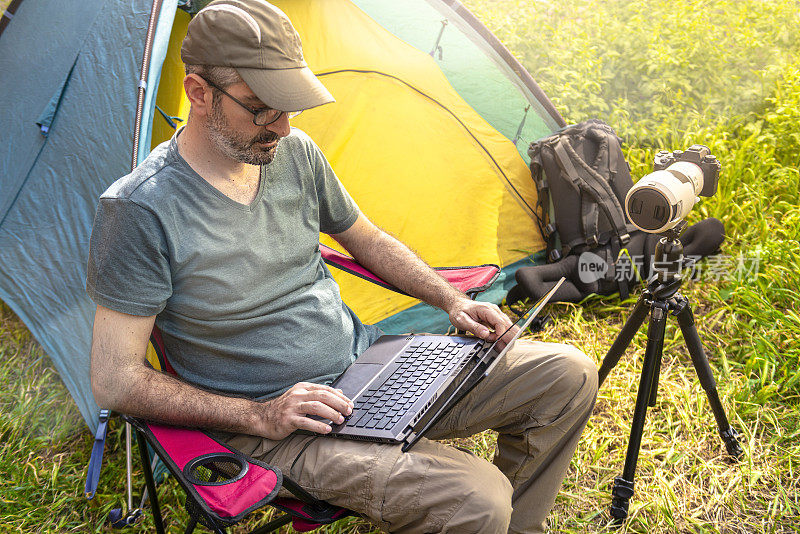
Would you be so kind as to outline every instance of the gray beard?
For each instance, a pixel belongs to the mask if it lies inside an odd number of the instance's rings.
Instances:
[[[257,143],[279,141],[279,136],[273,132],[265,131],[260,135],[254,138],[244,139],[230,128],[224,115],[218,106],[212,105],[211,113],[209,113],[207,134],[210,141],[226,156],[236,161],[253,165],[267,165],[273,161],[277,148],[277,143],[274,147],[266,148],[257,145]]]

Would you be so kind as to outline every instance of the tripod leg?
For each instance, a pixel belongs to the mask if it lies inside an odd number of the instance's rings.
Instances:
[[[648,406],[653,407],[655,406],[657,398],[657,385],[659,381],[660,377],[661,364],[662,362],[663,348],[662,351],[659,351],[656,357],[657,357],[654,368],[654,377],[648,400]],[[662,342],[662,348],[663,346],[663,340]]]
[[[735,458],[740,458],[743,452],[737,438],[738,434],[730,425],[719,397],[714,378],[695,325],[693,314],[687,300],[683,300],[683,307],[677,314],[678,321],[686,344],[692,359],[693,365],[702,386],[705,391],[717,424],[719,432],[724,442],[728,454]]]
[[[639,298],[635,306],[633,311],[625,323],[603,360],[600,369],[598,370],[599,382],[601,386],[612,369],[616,366],[646,317],[649,310],[649,304],[645,301],[650,295],[645,291]]]
[[[620,523],[626,518],[628,513],[629,501],[633,494],[635,473],[645,420],[646,413],[652,390],[657,389],[656,376],[656,364],[660,362],[667,316],[667,305],[662,302],[654,302],[648,329],[648,338],[636,401],[636,405],[631,427],[624,470],[622,476],[615,479],[612,491],[612,504],[610,508],[610,513],[615,523]]]

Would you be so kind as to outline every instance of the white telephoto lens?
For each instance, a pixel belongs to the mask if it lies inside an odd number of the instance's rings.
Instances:
[[[685,218],[699,200],[697,196],[703,187],[703,175],[701,167],[693,163],[682,161],[670,165],[667,169],[656,171],[640,179],[629,191],[625,200],[625,207],[629,220],[636,226],[647,233],[660,233],[673,227]]]

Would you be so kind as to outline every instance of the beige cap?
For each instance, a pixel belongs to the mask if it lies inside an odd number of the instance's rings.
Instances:
[[[334,98],[308,67],[304,60],[299,36],[286,15],[279,9],[263,0],[215,0],[197,13],[188,25],[187,35],[182,44],[181,57],[185,64],[223,66],[235,68],[247,85],[265,105],[283,111],[298,111],[333,102]]]

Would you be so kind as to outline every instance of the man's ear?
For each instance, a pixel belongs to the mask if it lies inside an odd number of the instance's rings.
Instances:
[[[206,116],[210,112],[213,96],[210,86],[197,74],[187,74],[183,81],[184,89],[191,106],[192,112],[198,115]]]

